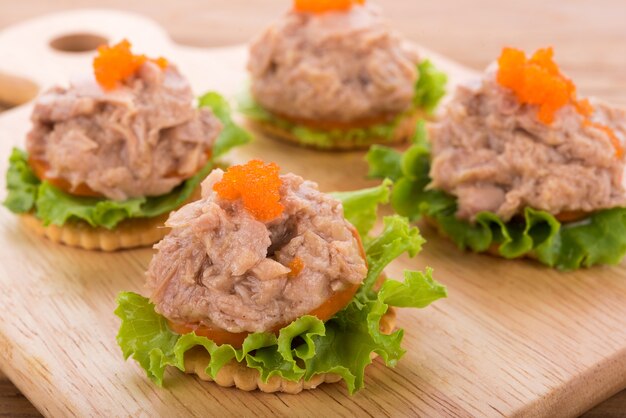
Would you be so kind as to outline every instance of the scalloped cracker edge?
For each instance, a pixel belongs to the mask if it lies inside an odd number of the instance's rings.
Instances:
[[[81,221],[68,222],[61,226],[52,224],[47,226],[43,225],[42,221],[32,214],[22,214],[20,217],[24,225],[29,229],[39,235],[47,238],[53,242],[88,250],[113,251],[151,245],[159,241],[169,232],[169,228],[163,226],[169,215],[165,214],[152,218],[140,218],[125,220],[112,230],[101,227],[92,227],[88,223]]]
[[[291,381],[274,375],[266,382],[262,380],[258,370],[247,367],[245,363],[240,363],[235,360],[230,361],[220,369],[214,380],[206,371],[210,358],[204,347],[198,346],[188,351],[185,355],[184,367],[187,374],[196,374],[201,380],[214,382],[223,387],[235,387],[240,390],[249,391],[258,390],[268,393],[280,392],[292,394],[296,394],[304,390],[314,389],[323,383],[334,383],[341,380],[341,376],[333,373],[324,373],[313,376],[310,380]],[[390,334],[394,330],[396,322],[396,312],[391,306],[386,314],[381,318],[380,329],[383,334]],[[372,353],[372,359],[376,357],[376,353]]]
[[[395,129],[391,139],[387,139],[379,137],[368,138],[365,142],[357,143],[353,141],[342,140],[333,142],[333,144],[328,146],[319,146],[315,144],[303,143],[297,136],[290,132],[276,126],[270,122],[264,122],[248,118],[248,123],[259,130],[265,135],[282,141],[308,148],[331,151],[336,150],[351,150],[368,149],[372,144],[395,145],[400,144],[405,142],[414,134],[417,121],[420,117],[420,112],[417,111],[402,118]]]
[[[30,230],[54,242],[73,247],[89,250],[97,250],[109,252],[118,250],[150,246],[160,241],[171,230],[164,225],[171,213],[167,213],[151,218],[135,218],[122,221],[114,228],[110,230],[103,227],[94,227],[83,221],[70,221],[61,226],[51,224],[46,226],[34,215],[30,213],[20,215],[23,224]],[[201,189],[199,185],[179,208],[190,202],[199,199]]]

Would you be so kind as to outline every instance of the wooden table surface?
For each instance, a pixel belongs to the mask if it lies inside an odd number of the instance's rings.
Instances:
[[[626,106],[626,24],[626,3],[622,0],[566,0],[551,2],[528,0],[524,2],[504,2],[493,0],[440,0],[436,2],[410,2],[406,0],[385,0],[382,4],[387,15],[394,25],[410,39],[474,68],[483,68],[496,56],[503,45],[511,45],[531,49],[550,44],[556,48],[558,60],[576,82],[582,95],[594,95]],[[21,0],[17,2],[0,2],[0,28],[28,18],[73,7],[103,7],[134,11],[153,18],[166,28],[176,42],[198,46],[213,46],[243,43],[290,5],[288,0],[179,0],[175,2],[163,0],[121,0],[99,1],[93,0],[53,1]],[[38,416],[38,412],[0,372],[0,416]],[[585,417],[626,417],[626,390],[586,413]]]

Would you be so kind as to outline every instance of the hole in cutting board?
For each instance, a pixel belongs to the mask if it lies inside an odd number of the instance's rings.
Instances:
[[[60,36],[50,41],[50,46],[57,51],[75,53],[87,52],[96,50],[100,46],[108,43],[107,38],[96,34],[86,33],[76,33],[72,34],[68,34]]]
[[[39,86],[35,83],[25,78],[0,72],[0,112],[25,103],[35,98],[39,91]]]

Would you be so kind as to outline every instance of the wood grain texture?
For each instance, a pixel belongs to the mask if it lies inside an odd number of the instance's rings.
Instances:
[[[522,2],[490,0],[442,0],[434,1],[380,0],[386,14],[396,27],[410,39],[428,47],[472,68],[483,68],[493,60],[503,45],[513,45],[530,49],[552,44],[557,48],[559,61],[576,81],[583,94],[594,94],[626,105],[626,27],[623,20],[626,15],[626,3],[621,0],[572,0],[562,1],[526,0]],[[17,2],[0,1],[0,28],[38,15],[80,7],[100,7],[115,8],[143,14],[155,20],[168,31],[176,42],[188,45],[207,47],[230,45],[246,42],[287,7],[291,0],[135,0],[131,2],[126,0],[21,0]]]
[[[350,399],[338,384],[294,397],[283,395],[246,394],[214,387],[172,372],[166,390],[159,390],[148,383],[134,364],[123,364],[114,340],[118,322],[111,314],[115,294],[122,289],[141,291],[142,275],[152,252],[145,250],[116,254],[94,254],[56,246],[22,230],[14,218],[3,209],[0,215],[0,243],[3,247],[0,283],[0,305],[4,311],[22,314],[0,323],[0,358],[7,373],[46,415],[85,414],[96,411],[104,415],[166,415],[173,406],[176,414],[237,414],[248,408],[250,414],[288,413],[358,415],[366,414],[487,416],[530,415],[563,416],[576,415],[626,385],[626,337],[624,333],[626,290],[624,267],[602,268],[570,274],[553,273],[539,266],[472,255],[460,259],[457,249],[425,228],[429,244],[418,260],[396,263],[390,272],[398,277],[402,267],[434,266],[439,279],[449,286],[451,298],[421,312],[400,314],[400,325],[407,328],[407,345],[412,349],[395,370],[386,369],[377,362],[368,372],[367,390]],[[365,171],[361,153],[331,155],[282,146],[261,138],[257,143],[233,156],[239,162],[252,155],[279,161],[284,167],[321,182],[323,190],[351,188],[366,184],[359,175]],[[225,92],[234,92],[241,80],[242,53],[225,50],[213,53],[220,56],[212,61],[209,54],[187,49],[176,50],[164,40],[163,54],[172,56],[192,79],[196,90],[219,86]],[[0,116],[0,170],[4,171],[7,148],[13,144],[21,144],[27,127],[28,108],[22,108]],[[40,82],[49,81],[85,64],[77,56],[53,66]],[[52,319],[59,317],[73,318],[63,324]],[[90,379],[75,380],[89,370]],[[315,166],[301,164],[315,158]],[[23,300],[31,302],[29,310],[24,309]],[[43,55],[53,61],[60,55]],[[213,62],[223,63],[217,70]],[[144,31],[152,35],[152,26]]]

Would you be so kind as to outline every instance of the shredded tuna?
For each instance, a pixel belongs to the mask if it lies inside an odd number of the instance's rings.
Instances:
[[[93,78],[74,81],[69,88],[54,87],[42,95],[37,102],[32,115],[33,127],[27,138],[27,148],[31,157],[45,162],[48,167],[46,178],[63,178],[74,187],[82,184],[110,199],[121,200],[134,197],[166,194],[206,164],[213,144],[221,129],[220,121],[207,109],[196,109],[192,106],[193,96],[190,86],[174,65],[170,64],[164,69],[152,61],[146,61],[134,75],[113,91],[104,91]]]
[[[615,138],[623,144],[626,139],[626,111],[600,103],[593,104],[595,111],[590,117],[594,124],[572,104],[568,104],[555,111],[552,123],[548,125],[538,119],[538,106],[519,103],[514,93],[498,84],[495,75],[495,68],[491,67],[482,81],[458,88],[453,99],[447,106],[440,122],[432,126],[430,136],[433,145],[432,182],[431,187],[445,190],[458,198],[458,218],[473,220],[479,211],[491,211],[506,221],[530,207],[556,214],[567,212],[590,212],[626,204],[626,192],[623,182],[624,158],[616,155]],[[611,134],[598,126],[610,127]]]
[[[351,122],[384,118],[397,115],[410,107],[418,74],[416,67],[418,59],[414,51],[394,32],[390,30],[375,8],[367,6],[355,6],[349,11],[334,11],[318,14],[290,12],[263,32],[251,45],[248,67],[251,74],[253,97],[266,109],[278,115],[297,120],[336,122]]]
[[[223,329],[233,333],[266,331],[288,323],[318,307],[335,293],[361,282],[366,275],[367,268],[352,226],[345,220],[340,202],[318,191],[317,185],[292,174],[282,175],[281,200],[284,210],[280,217],[268,222],[261,222],[246,210],[240,200],[232,201],[220,198],[212,187],[223,178],[223,172],[218,169],[212,172],[202,184],[202,199],[187,205],[171,215],[167,224],[173,231],[154,247],[158,250],[147,271],[148,284],[157,311],[173,322],[200,324]]]

